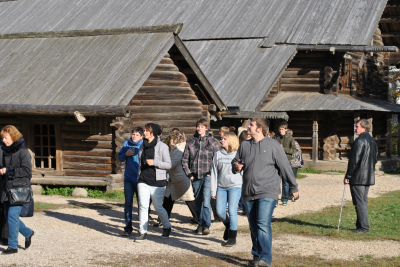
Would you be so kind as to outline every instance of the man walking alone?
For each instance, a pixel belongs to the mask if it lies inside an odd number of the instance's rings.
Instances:
[[[356,227],[352,232],[359,233],[369,233],[368,210],[367,212],[369,186],[375,184],[375,164],[377,163],[378,149],[376,142],[369,134],[370,125],[369,121],[363,119],[356,121],[355,132],[359,137],[355,140],[352,148],[350,154],[347,171],[344,180],[344,184],[350,184],[350,188],[353,204],[355,207],[357,216]]]
[[[236,173],[243,170],[243,177],[242,196],[250,227],[252,243],[253,266],[270,266],[272,261],[272,239],[271,220],[275,205],[278,198],[280,181],[279,170],[283,179],[289,183],[289,191],[296,200],[299,195],[296,180],[288,160],[282,147],[277,141],[267,137],[268,127],[264,118],[260,117],[254,117],[248,127],[248,133],[253,139],[242,142],[235,157],[232,162],[232,172]]]

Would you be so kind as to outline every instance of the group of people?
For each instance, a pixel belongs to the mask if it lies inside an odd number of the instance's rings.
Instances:
[[[297,183],[291,165],[293,150],[285,151],[287,138],[283,138],[281,144],[267,136],[268,126],[265,118],[257,117],[252,119],[247,131],[243,131],[238,138],[235,133],[220,131],[221,140],[215,139],[209,130],[208,120],[204,119],[197,121],[195,134],[187,141],[184,133],[175,128],[167,138],[171,151],[161,140],[162,129],[159,125],[151,123],[145,125],[144,130],[138,126],[132,130],[132,138],[124,143],[118,157],[121,162],[125,162],[125,222],[124,235],[128,236],[132,234],[132,207],[134,192],[137,196],[139,219],[139,235],[135,238],[135,242],[141,242],[147,239],[149,214],[151,200],[160,221],[153,226],[163,226],[162,238],[169,238],[171,231],[171,224],[169,220],[174,202],[179,199],[185,201],[197,225],[195,232],[206,236],[210,233],[212,208],[210,203],[213,198],[216,202],[216,214],[222,221],[225,226],[223,238],[227,247],[236,245],[238,218],[237,208],[241,198],[250,226],[253,245],[254,264],[268,267],[272,260],[271,251],[272,242],[271,227],[272,214],[277,202],[281,180],[288,183],[288,193],[292,194],[294,199],[298,199]]]

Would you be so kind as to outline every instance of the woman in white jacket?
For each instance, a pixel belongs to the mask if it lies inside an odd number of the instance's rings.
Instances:
[[[214,156],[211,172],[211,194],[212,198],[216,199],[218,216],[221,217],[226,228],[224,234],[223,239],[227,241],[225,245],[229,247],[235,245],[236,243],[238,220],[237,208],[241,194],[242,186],[242,177],[240,173],[234,174],[232,172],[231,162],[236,155],[239,144],[237,136],[233,132],[225,133],[222,141],[221,139],[222,147]],[[226,207],[228,203],[228,217],[226,213]]]

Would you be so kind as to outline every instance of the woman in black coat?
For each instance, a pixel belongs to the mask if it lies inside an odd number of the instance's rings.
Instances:
[[[18,252],[18,233],[21,233],[25,238],[25,250],[31,245],[31,238],[34,233],[30,228],[26,227],[24,223],[20,220],[19,216],[23,206],[11,206],[7,194],[7,190],[14,188],[30,188],[30,183],[32,168],[31,157],[25,146],[24,140],[21,133],[13,125],[7,125],[0,132],[4,144],[1,148],[3,151],[3,158],[0,171],[0,175],[2,175],[2,188],[0,201],[4,204],[4,213],[9,225],[8,244],[8,248],[2,254],[10,254]]]
[[[6,219],[4,215],[4,208],[2,204],[0,204],[0,244],[4,245],[8,245],[8,224]],[[4,145],[2,141],[0,139],[0,166],[2,166],[3,158],[3,153],[1,147],[3,145]],[[0,176],[0,193],[2,190],[2,181]]]

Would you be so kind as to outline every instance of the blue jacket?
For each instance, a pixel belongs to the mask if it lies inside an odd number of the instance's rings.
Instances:
[[[141,139],[140,141],[135,143],[130,139],[126,141],[125,141],[118,155],[118,159],[121,163],[122,162],[126,161],[125,166],[125,170],[124,179],[125,181],[129,181],[135,184],[137,184],[140,162],[140,153],[143,149],[143,142]],[[126,152],[132,148],[136,149],[135,150],[134,155],[129,157],[126,156]]]

